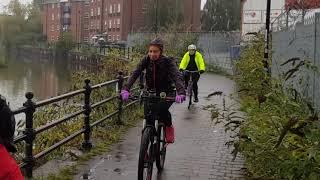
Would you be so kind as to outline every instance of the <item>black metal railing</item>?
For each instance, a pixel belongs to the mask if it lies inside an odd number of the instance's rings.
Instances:
[[[137,100],[124,106],[122,101],[118,94],[119,94],[122,88],[124,81],[129,77],[124,77],[122,71],[118,75],[117,79],[106,82],[92,86],[90,84],[90,80],[88,79],[85,80],[85,84],[83,89],[78,90],[71,92],[52,98],[41,101],[35,102],[33,100],[34,94],[31,92],[26,93],[27,102],[23,103],[23,107],[13,111],[13,115],[24,113],[26,118],[26,125],[23,134],[19,136],[14,138],[14,143],[25,142],[24,158],[20,166],[24,171],[26,178],[32,178],[33,170],[35,163],[38,159],[43,157],[47,155],[51,152],[79,136],[79,135],[84,134],[84,138],[82,144],[82,148],[85,150],[89,150],[92,148],[91,137],[91,132],[93,127],[95,127],[118,114],[117,120],[117,124],[123,124],[121,117],[123,110],[137,102]],[[67,115],[59,119],[54,120],[47,124],[39,127],[35,129],[34,126],[33,119],[34,114],[38,108],[69,98],[73,97],[84,94],[84,100],[83,109]],[[58,125],[66,122],[82,114],[84,114],[83,128],[77,131],[46,149],[39,153],[35,155],[33,153],[33,147],[34,141],[37,135],[50,129]],[[93,109],[112,101],[118,99],[118,103],[117,110],[111,113],[106,115],[102,118],[97,120],[90,124],[90,114]],[[101,101],[93,104],[91,101],[91,92],[98,89],[105,87],[111,86],[112,85],[117,85],[117,92],[116,94]],[[142,78],[140,78],[140,85],[143,83]],[[134,90],[138,90],[138,87],[133,89]]]

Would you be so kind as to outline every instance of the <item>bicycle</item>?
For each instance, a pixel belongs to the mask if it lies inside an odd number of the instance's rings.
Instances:
[[[192,76],[193,73],[198,73],[199,75],[199,72],[197,71],[193,71],[185,70],[184,74],[185,73],[190,73],[190,77],[188,81],[187,94],[189,97],[188,109],[190,109],[190,108],[192,104],[193,87],[193,83]]]
[[[130,99],[139,99],[145,102],[146,106],[148,106],[149,111],[146,118],[144,120],[140,147],[138,167],[138,180],[151,180],[152,178],[153,164],[156,160],[156,165],[159,173],[163,170],[165,161],[166,153],[166,148],[167,144],[165,141],[165,124],[159,121],[159,118],[156,112],[156,107],[155,105],[162,101],[169,102],[175,102],[175,98],[171,97],[167,97],[165,92],[160,93],[160,96],[156,96],[156,93],[153,91],[147,91],[149,92],[144,92],[138,97],[136,96]],[[152,121],[154,123],[146,123],[146,119],[148,116],[148,121]]]

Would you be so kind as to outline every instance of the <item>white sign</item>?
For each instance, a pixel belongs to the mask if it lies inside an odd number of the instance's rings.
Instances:
[[[258,10],[256,11],[249,10],[251,11],[244,11],[243,14],[244,12],[243,17],[243,23],[247,24],[248,23],[261,23],[262,21],[261,17],[262,19],[261,11]]]
[[[281,9],[277,10],[279,9],[275,10],[271,10],[270,13],[270,21],[272,22],[281,15],[284,10],[279,10]],[[264,24],[266,21],[266,11],[263,12],[263,18],[262,16],[263,22]]]

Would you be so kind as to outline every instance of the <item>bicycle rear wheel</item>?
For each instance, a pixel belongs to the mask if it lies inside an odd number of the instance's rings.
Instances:
[[[158,126],[158,131],[157,129],[158,134],[157,138],[158,138],[157,148],[157,152],[156,165],[158,169],[158,171],[162,171],[164,167],[165,160],[166,154],[166,150],[165,133],[165,125],[162,124]]]
[[[154,158],[153,149],[153,129],[150,127],[146,127],[142,135],[140,149],[139,155],[138,170],[138,180],[150,180],[152,179],[153,163],[153,156]]]

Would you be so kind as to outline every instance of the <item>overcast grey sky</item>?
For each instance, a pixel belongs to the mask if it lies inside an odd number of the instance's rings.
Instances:
[[[0,0],[0,12],[2,12],[3,6],[7,5],[10,0]],[[28,3],[32,1],[33,0],[20,0],[20,2],[24,3]],[[207,0],[201,0],[201,9],[202,9],[204,5]]]

